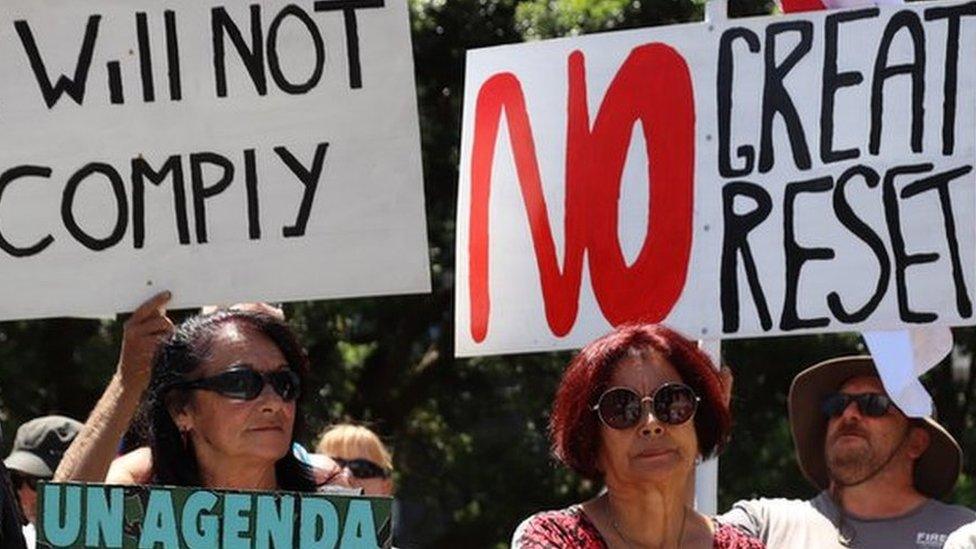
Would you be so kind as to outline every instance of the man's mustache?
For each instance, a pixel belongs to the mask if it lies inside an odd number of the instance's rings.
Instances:
[[[856,423],[846,423],[841,425],[833,435],[832,440],[835,440],[843,436],[853,435],[854,436],[859,436],[863,438],[868,438],[868,432]]]

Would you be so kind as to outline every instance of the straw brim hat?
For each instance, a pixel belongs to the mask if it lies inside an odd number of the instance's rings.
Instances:
[[[823,399],[840,388],[849,379],[859,376],[879,376],[870,356],[849,356],[823,361],[803,371],[794,380],[789,391],[788,404],[790,424],[800,468],[807,479],[819,489],[826,489],[830,483],[825,454],[825,441],[827,421],[820,408]],[[931,417],[917,418],[930,434],[930,445],[915,463],[914,483],[917,490],[928,497],[942,499],[951,492],[961,471],[962,451],[955,439]]]

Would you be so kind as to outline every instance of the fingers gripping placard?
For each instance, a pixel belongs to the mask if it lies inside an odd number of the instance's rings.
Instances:
[[[468,56],[458,215],[457,349],[460,355],[578,347],[614,325],[635,321],[666,322],[694,337],[716,338],[973,322],[976,259],[973,124],[976,68],[960,61],[960,53],[976,46],[976,3],[957,2],[729,20],[620,32],[473,51]]]
[[[0,318],[21,318],[62,314],[108,313],[130,309],[160,288],[174,290],[174,306],[261,299],[277,301],[307,298],[426,291],[429,287],[416,103],[406,3],[382,0],[229,3],[180,1],[86,2],[13,0],[0,18],[0,129],[0,279],[5,291]]]

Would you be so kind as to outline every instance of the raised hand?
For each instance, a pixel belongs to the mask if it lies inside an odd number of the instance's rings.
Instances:
[[[124,324],[124,332],[118,367],[118,373],[121,383],[142,390],[148,383],[152,360],[160,343],[172,334],[175,328],[173,324],[166,315],[166,305],[172,297],[168,290],[157,294],[142,304]]]

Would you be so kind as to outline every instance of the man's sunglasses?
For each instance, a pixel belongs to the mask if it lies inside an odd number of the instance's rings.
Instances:
[[[332,458],[340,467],[347,468],[354,477],[358,479],[387,478],[390,473],[381,466],[370,460],[363,458],[352,459],[348,460],[340,458]]]
[[[892,400],[888,396],[878,393],[870,393],[850,394],[837,392],[827,396],[821,404],[821,410],[824,415],[828,417],[839,417],[850,404],[851,402],[855,402],[861,414],[868,417],[879,417],[885,415],[892,404]]]
[[[189,389],[196,389],[212,391],[228,398],[239,400],[252,400],[257,398],[263,390],[266,383],[271,385],[273,389],[284,401],[289,402],[295,400],[300,392],[301,385],[299,375],[290,369],[285,369],[269,373],[260,373],[246,366],[238,366],[214,376],[188,381],[178,382],[174,386]]]
[[[691,387],[678,383],[667,383],[657,388],[651,396],[643,397],[631,388],[617,387],[606,390],[591,409],[596,412],[603,423],[611,428],[620,430],[632,428],[640,422],[643,415],[643,402],[649,401],[653,415],[657,420],[672,425],[684,424],[694,416],[700,399]]]

